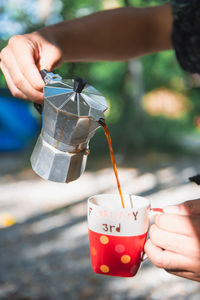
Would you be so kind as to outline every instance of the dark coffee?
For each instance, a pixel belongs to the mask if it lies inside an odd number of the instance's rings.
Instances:
[[[100,119],[99,122],[99,123],[104,129],[104,130],[107,140],[110,152],[110,155],[114,171],[116,179],[119,192],[121,200],[122,206],[124,209],[125,207],[123,197],[121,189],[121,186],[119,180],[118,173],[117,169],[116,164],[114,153],[112,145],[111,137],[107,126],[104,119]]]

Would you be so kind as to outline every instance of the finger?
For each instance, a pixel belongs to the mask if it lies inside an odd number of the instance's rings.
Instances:
[[[165,214],[160,214],[155,216],[155,223],[159,228],[164,230],[167,231],[192,237],[195,236],[200,239],[200,220],[199,216],[189,216],[181,215],[167,214],[163,213]]]
[[[49,47],[44,47],[44,49],[42,49],[42,54],[40,58],[39,64],[40,66],[40,70],[45,69],[49,71],[50,71],[56,68],[61,65],[62,61],[62,55],[61,50],[57,47],[53,45],[49,45]]]
[[[192,272],[180,271],[174,270],[170,270],[166,269],[167,272],[174,275],[184,278],[200,282],[200,275]]]
[[[152,240],[148,239],[145,245],[145,252],[154,265],[159,268],[163,268],[169,270],[173,270],[171,269],[190,271],[199,272],[199,261],[197,265],[196,260],[192,259],[176,253],[165,250],[163,250],[159,247],[155,246],[151,241]]]
[[[200,260],[200,244],[198,239],[197,239],[182,235],[160,229],[156,224],[153,224],[150,229],[149,234],[151,242],[156,246],[168,251],[174,252],[180,254],[184,256],[196,258],[198,260]]]
[[[16,87],[13,82],[8,72],[7,73],[7,69],[2,65],[4,64],[0,63],[0,67],[5,77],[7,85],[13,96],[19,98],[23,99],[27,99],[27,96],[24,94],[17,88]]]
[[[39,91],[43,91],[42,90],[44,86],[44,83],[41,76],[39,71],[36,65],[36,61],[38,60],[39,53],[39,49],[27,38],[24,36],[17,35],[19,36],[13,36],[9,41],[8,45],[11,50],[17,64],[22,74],[26,79],[32,87],[34,89]],[[10,73],[11,72],[10,68],[8,68]]]
[[[6,56],[3,60],[4,61],[3,66],[4,64],[4,69],[6,68],[12,82],[16,89],[18,89],[21,93],[25,95],[25,97],[36,102],[42,102],[43,100],[43,93],[36,90],[31,86],[27,80],[23,75],[18,67],[18,66],[12,53],[9,48],[8,48],[6,52],[7,55]]]
[[[165,213],[175,214],[188,215],[200,215],[200,199],[195,199],[197,200],[193,200],[187,201],[178,205],[168,206],[163,209]]]

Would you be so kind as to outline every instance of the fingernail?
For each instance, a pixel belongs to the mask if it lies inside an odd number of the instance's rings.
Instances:
[[[170,205],[172,206],[167,206],[163,208],[163,210],[165,213],[174,214],[179,214],[179,206],[175,205]]]
[[[154,212],[163,213],[163,209],[161,208],[152,208],[153,213]]]

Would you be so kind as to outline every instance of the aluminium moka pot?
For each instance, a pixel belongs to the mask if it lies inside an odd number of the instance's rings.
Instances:
[[[97,122],[104,117],[104,113],[108,107],[104,96],[93,87],[88,85],[86,81],[80,78],[76,78],[71,80],[63,80],[59,75],[42,70],[41,73],[45,83],[44,91],[43,120],[43,124],[42,129],[35,146],[31,158],[31,162],[32,168],[38,175],[44,179],[59,182],[70,182],[79,178],[85,169],[88,153],[89,155],[89,142],[95,131],[101,125]],[[36,104],[35,106],[40,108],[41,106]]]

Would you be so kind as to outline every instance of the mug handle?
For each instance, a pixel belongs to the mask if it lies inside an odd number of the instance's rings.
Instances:
[[[160,214],[164,213],[163,209],[161,208],[151,208],[150,211],[151,212],[158,214],[159,212]],[[143,262],[147,260],[148,258],[147,254],[143,251],[142,255],[141,256],[141,262]]]

